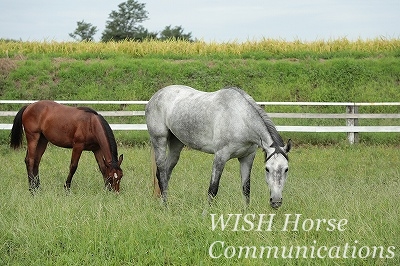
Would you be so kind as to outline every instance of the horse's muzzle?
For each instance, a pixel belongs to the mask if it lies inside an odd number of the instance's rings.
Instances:
[[[278,209],[282,204],[282,198],[281,198],[278,200],[275,199],[274,201],[273,198],[270,198],[270,206],[275,209]]]
[[[109,177],[105,183],[105,188],[109,191],[113,191],[117,193],[119,193],[120,187],[120,182],[116,180],[115,180],[110,177],[110,179]]]
[[[119,182],[116,184],[114,184],[113,188],[112,188],[114,192],[116,192],[118,194],[120,189]]]

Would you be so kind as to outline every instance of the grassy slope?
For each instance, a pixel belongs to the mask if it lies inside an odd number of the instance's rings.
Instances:
[[[8,70],[4,70],[4,77],[2,81],[1,94],[3,99],[104,99],[146,100],[161,87],[171,84],[186,84],[207,91],[213,91],[229,85],[242,87],[257,100],[266,101],[390,101],[397,95],[400,81],[400,66],[398,58],[394,57],[356,59],[347,57],[327,60],[311,59],[291,60],[287,59],[273,60],[230,58],[214,59],[209,57],[180,60],[160,58],[132,58],[124,56],[108,59],[99,59],[79,60],[67,58],[56,58],[45,56],[39,59],[1,59],[10,65]]]
[[[400,42],[396,40],[383,40],[350,42],[346,40],[326,42],[303,43],[297,42],[291,43],[266,40],[261,42],[238,44],[214,44],[175,42],[115,43],[0,43],[3,53],[0,59],[0,99],[17,99],[146,100],[158,89],[171,84],[183,84],[207,91],[213,91],[229,85],[238,86],[244,89],[258,101],[348,101],[364,102],[397,101],[400,94]],[[298,134],[289,135],[299,143],[313,143],[340,142],[345,140],[345,134]],[[384,143],[399,143],[400,139],[394,134],[361,134],[361,141]],[[286,112],[345,112],[340,108],[300,108],[292,109],[281,107],[270,107],[267,111]],[[275,123],[281,125],[299,123],[312,125],[331,123],[342,125],[345,121],[311,120],[291,121],[277,119]],[[140,133],[132,135],[122,134],[122,143],[144,143],[148,137],[144,134]],[[359,112],[400,112],[399,108],[363,108]],[[0,140],[4,143],[8,139],[5,133],[0,131]],[[1,106],[5,109],[16,109],[20,107]],[[388,121],[388,125],[394,125],[399,121]],[[373,123],[387,123],[376,119]],[[368,124],[372,121],[361,122]]]

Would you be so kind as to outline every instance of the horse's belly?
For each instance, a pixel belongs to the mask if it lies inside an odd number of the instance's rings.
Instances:
[[[215,151],[215,145],[212,134],[206,131],[194,131],[178,129],[171,129],[171,131],[182,143],[191,148],[202,151],[208,153],[214,153]]]
[[[206,153],[213,154],[215,153],[215,146],[210,143],[205,143],[192,142],[188,143],[183,143],[187,146],[192,148]]]

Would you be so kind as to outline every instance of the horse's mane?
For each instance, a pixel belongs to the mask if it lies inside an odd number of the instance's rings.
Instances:
[[[91,108],[87,107],[78,107],[76,108],[85,112],[91,113],[97,115],[99,115],[96,111]]]
[[[253,98],[244,91],[242,89],[235,87],[228,87],[224,89],[231,89],[241,94],[244,99],[255,109],[264,122],[265,125],[273,141],[273,146],[277,146],[282,147],[285,145],[283,140],[281,136],[279,134],[274,123],[272,121],[268,116],[266,112],[255,102]]]
[[[87,107],[77,107],[78,109],[83,111],[86,112],[94,114],[98,117],[101,123],[109,142],[112,158],[112,167],[115,168],[119,168],[118,163],[118,157],[117,146],[113,132],[110,126],[103,116],[91,108]]]

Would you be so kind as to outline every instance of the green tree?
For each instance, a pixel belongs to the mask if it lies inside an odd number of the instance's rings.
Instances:
[[[178,40],[182,40],[193,41],[192,39],[191,32],[185,34],[183,29],[182,26],[176,26],[172,28],[170,24],[169,26],[166,26],[163,31],[161,31],[159,40],[165,40],[169,39]]]
[[[94,40],[94,36],[98,30],[97,31],[97,27],[92,25],[91,23],[87,23],[83,20],[77,22],[77,27],[73,33],[69,33],[69,36],[73,38],[78,41],[92,41]]]
[[[118,11],[112,11],[109,16],[109,20],[107,20],[105,29],[102,35],[101,40],[105,42],[109,41],[132,40],[142,40],[146,38],[156,37],[157,33],[152,33],[139,24],[148,19],[148,13],[145,9],[145,3],[140,3],[134,0],[129,0],[118,5]]]

